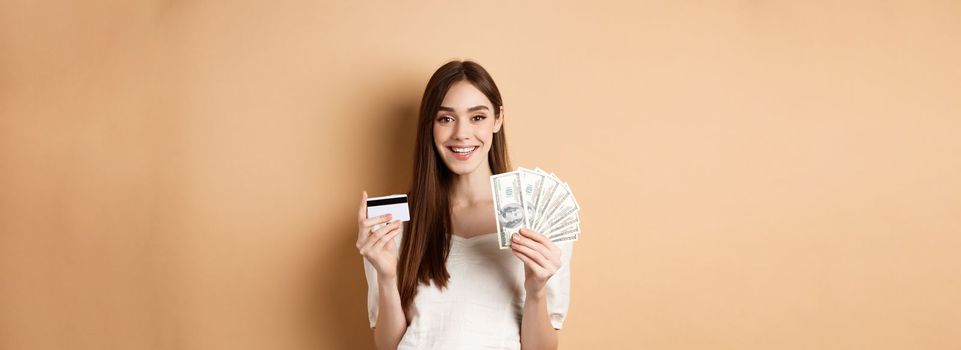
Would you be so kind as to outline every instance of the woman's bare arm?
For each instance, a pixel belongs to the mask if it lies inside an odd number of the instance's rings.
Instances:
[[[562,267],[561,251],[556,245],[541,234],[525,228],[521,228],[518,234],[513,236],[511,245],[512,253],[524,263],[525,269],[525,278],[524,285],[526,293],[521,329],[521,347],[526,350],[539,349],[556,349],[558,345],[557,333],[551,324],[548,316],[547,305],[546,287],[547,281]]]
[[[521,348],[526,350],[533,349],[557,349],[558,343],[557,332],[550,323],[547,310],[547,304],[546,289],[541,289],[540,291],[527,295],[524,306],[522,323],[521,328]]]
[[[378,275],[378,289],[379,293],[378,302],[378,314],[374,331],[375,344],[378,349],[396,349],[407,328],[406,318],[402,307],[396,278],[385,277],[383,280]]]
[[[378,349],[396,349],[407,328],[406,318],[402,308],[398,287],[396,270],[398,261],[397,245],[394,238],[403,232],[402,222],[396,221],[390,221],[393,215],[387,214],[367,219],[366,208],[367,194],[364,190],[358,214],[359,231],[356,246],[360,254],[373,266],[377,273],[378,303],[378,314],[374,330],[375,343]]]

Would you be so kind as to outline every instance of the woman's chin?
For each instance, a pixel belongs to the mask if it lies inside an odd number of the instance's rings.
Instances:
[[[447,162],[448,169],[453,173],[457,175],[467,175],[472,173],[479,168],[480,162],[472,162],[468,163],[457,160]]]

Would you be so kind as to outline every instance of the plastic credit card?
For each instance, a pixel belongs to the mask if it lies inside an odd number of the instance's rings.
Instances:
[[[389,213],[394,216],[391,220],[408,221],[410,220],[408,201],[408,197],[405,193],[372,198],[367,198],[367,217],[370,218]]]

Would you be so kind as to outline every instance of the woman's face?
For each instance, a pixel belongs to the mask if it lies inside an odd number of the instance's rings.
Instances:
[[[495,108],[485,95],[468,81],[459,81],[450,87],[435,117],[433,127],[434,143],[444,162],[450,170],[456,174],[461,175],[472,173],[481,166],[488,166],[488,154],[494,134],[499,131],[503,120],[503,114],[499,117],[495,117]]]

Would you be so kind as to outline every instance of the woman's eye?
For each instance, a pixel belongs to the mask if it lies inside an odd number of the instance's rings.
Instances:
[[[442,123],[447,123],[453,121],[453,118],[452,118],[448,116],[440,116],[442,117],[438,118],[438,121]]]
[[[486,118],[486,116],[482,115],[475,115],[475,116],[471,118],[476,121],[480,121]]]

